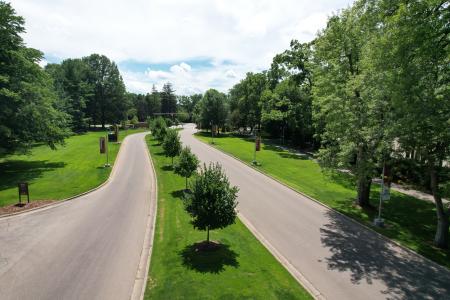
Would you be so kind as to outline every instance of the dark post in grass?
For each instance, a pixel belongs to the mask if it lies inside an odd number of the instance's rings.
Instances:
[[[19,199],[19,204],[21,204],[21,197],[22,195],[26,195],[27,197],[27,203],[30,203],[29,193],[28,184],[27,182],[20,182],[22,183],[18,183]]]
[[[256,160],[256,152],[259,151],[260,151],[261,141],[261,136],[256,131],[255,139],[255,143],[253,159],[252,164],[256,165],[258,164]]]
[[[207,231],[207,243],[209,246],[210,240],[209,230],[224,228],[234,223],[236,216],[237,196],[238,188],[230,185],[228,178],[224,173],[220,164],[216,163],[208,166],[204,165],[199,175],[195,180],[192,186],[192,192],[187,198],[185,204],[186,211],[191,215],[194,228]]]

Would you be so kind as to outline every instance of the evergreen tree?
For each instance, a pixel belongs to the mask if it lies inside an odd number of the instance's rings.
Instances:
[[[152,117],[154,114],[162,112],[161,111],[161,103],[160,94],[157,90],[155,86],[156,85],[153,85],[151,94],[146,94],[145,99],[147,104],[147,108],[148,116]]]
[[[160,92],[161,106],[161,112],[165,114],[176,113],[177,111],[177,102],[176,97],[174,93],[175,92],[172,87],[172,83],[166,83],[163,87],[161,94]]]

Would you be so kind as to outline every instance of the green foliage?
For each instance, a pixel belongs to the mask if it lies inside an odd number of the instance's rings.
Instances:
[[[225,94],[221,93],[214,89],[210,89],[206,91],[200,103],[200,119],[202,128],[211,128],[212,125],[216,125],[220,127],[224,127],[226,120],[228,111],[227,107],[226,98]]]
[[[49,77],[37,63],[44,57],[40,51],[25,46],[20,35],[25,31],[23,18],[18,16],[10,4],[0,1],[0,111],[0,153],[11,152],[18,150],[25,151],[35,143],[44,143],[54,149],[58,144],[62,144],[69,133],[68,128],[67,115],[59,111],[57,107],[57,97],[54,91]]]
[[[187,115],[188,116],[182,116],[180,119],[184,122],[192,122],[193,120],[194,113],[195,107],[201,100],[203,96],[202,94],[193,94],[195,95],[187,96],[181,96],[178,98],[178,102],[181,108]]]
[[[152,132],[152,133],[158,140],[162,142],[164,139],[166,135],[167,131],[167,127],[165,119],[161,117],[158,117],[154,119],[153,120],[149,119],[149,127]]]
[[[161,104],[161,112],[164,113],[176,113],[177,111],[177,102],[176,97],[174,93],[175,92],[172,87],[172,83],[166,83],[163,87],[163,88],[160,94]]]
[[[371,85],[371,93],[387,98],[392,104],[390,123],[391,127],[390,136],[396,141],[395,154],[403,157],[405,153],[416,158],[417,163],[425,169],[430,179],[430,188],[434,196],[438,218],[438,224],[434,243],[439,247],[448,248],[450,213],[442,203],[440,186],[444,161],[448,160],[450,156],[450,132],[449,128],[450,112],[450,56],[449,5],[443,1],[418,1],[411,3],[401,0],[392,12],[382,19],[384,29],[373,35],[370,46],[365,57],[365,62],[369,70],[367,80]],[[387,10],[386,6],[381,5],[377,6],[381,16]],[[384,74],[378,77],[374,74]]]
[[[192,184],[192,193],[187,197],[185,209],[192,217],[192,223],[195,228],[208,231],[208,242],[209,240],[209,230],[224,228],[234,223],[236,216],[237,196],[238,188],[230,186],[229,180],[224,173],[219,163],[208,165],[208,168],[205,164],[199,175]]]
[[[146,288],[144,299],[196,299],[263,299],[267,300],[288,299],[313,299],[308,293],[258,240],[237,217],[235,224],[221,230],[213,231],[214,239],[220,243],[220,247],[214,251],[198,251],[197,244],[203,237],[203,232],[194,229],[190,223],[191,217],[185,212],[182,197],[186,179],[175,174],[166,167],[169,159],[164,156],[161,146],[152,136],[147,136],[148,147],[151,154],[158,180],[158,207],[154,241],[148,281]]]
[[[261,103],[260,101],[262,94],[266,88],[267,84],[267,79],[265,73],[250,73],[246,73],[246,77],[243,79],[230,90],[230,110],[233,116],[232,120],[235,127],[246,127],[248,126],[252,128],[261,124]]]
[[[174,129],[167,129],[162,145],[163,148],[166,156],[172,158],[172,167],[173,165],[173,159],[174,157],[179,155],[180,154],[182,145],[180,139],[178,132]]]
[[[92,119],[93,124],[98,124],[99,121],[103,128],[106,123],[110,123],[115,124],[126,118],[128,109],[131,105],[127,101],[125,94],[125,86],[122,78],[116,64],[106,57],[105,55],[93,54],[82,59],[89,66],[89,71],[87,77],[87,83],[93,87],[93,93],[87,104],[87,110],[88,114]]]
[[[313,91],[316,123],[323,124],[320,135],[322,147],[319,153],[319,159],[323,167],[329,168],[350,170],[356,175],[358,183],[357,203],[362,206],[370,205],[368,201],[371,180],[377,173],[386,157],[390,145],[388,137],[385,133],[387,113],[390,108],[390,103],[372,94],[367,92],[367,81],[363,80],[366,71],[365,66],[361,61],[366,44],[367,38],[375,28],[375,24],[367,21],[365,17],[367,6],[355,5],[339,14],[330,18],[327,27],[315,40],[314,61],[313,71],[314,75]]]
[[[70,122],[71,127],[74,132],[82,132],[87,130],[89,120],[90,120],[86,113],[86,105],[93,92],[92,86],[87,83],[87,75],[89,71],[88,66],[80,59],[66,59],[60,64],[50,64],[46,65],[45,70],[52,76],[55,89],[58,94],[60,101],[60,105],[59,109],[67,113],[71,117]]]
[[[450,269],[450,249],[445,250],[435,247],[432,241],[436,226],[437,217],[433,203],[412,197],[392,190],[390,200],[383,203],[382,215],[387,225],[383,228],[373,226],[373,220],[377,213],[375,209],[362,209],[352,204],[355,195],[354,184],[352,175],[341,172],[324,172],[315,159],[310,158],[305,154],[298,153],[292,149],[286,150],[275,144],[264,142],[262,146],[262,151],[258,153],[258,160],[262,165],[256,166],[250,163],[253,159],[254,140],[236,137],[230,134],[217,137],[214,146],[242,160],[252,167],[256,168],[295,189],[370,227],[380,233],[394,240],[428,258]],[[370,195],[371,205],[377,205],[379,200],[379,186],[375,185]],[[196,137],[205,143],[209,142],[209,133],[196,133]]]
[[[188,187],[187,179],[193,175],[196,171],[199,165],[199,161],[196,155],[192,153],[190,148],[188,147],[184,147],[181,152],[179,158],[178,162],[175,167],[175,173],[180,175],[181,176],[186,178],[186,190]]]

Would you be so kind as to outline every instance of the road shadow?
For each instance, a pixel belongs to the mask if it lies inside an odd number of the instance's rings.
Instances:
[[[336,212],[330,211],[326,213],[329,223],[320,229],[322,245],[332,252],[331,256],[324,259],[328,265],[328,269],[340,272],[350,272],[351,282],[356,285],[364,282],[371,284],[375,281],[381,281],[387,288],[380,292],[385,295],[385,299],[447,299],[450,294],[450,271],[443,267],[438,267],[418,256],[399,249],[389,242],[376,236],[370,231],[347,220]]]
[[[187,268],[202,273],[213,273],[217,274],[223,271],[227,265],[236,268],[240,266],[237,260],[238,254],[231,249],[228,245],[222,244],[216,244],[215,249],[205,250],[204,247],[204,241],[187,246],[182,251],[178,252],[182,259],[182,264]]]
[[[51,171],[60,168],[64,168],[67,164],[63,162],[48,162],[47,160],[25,161],[27,160],[7,160],[0,163],[0,190],[16,187],[19,182],[27,182],[39,177],[41,177],[43,173]]]

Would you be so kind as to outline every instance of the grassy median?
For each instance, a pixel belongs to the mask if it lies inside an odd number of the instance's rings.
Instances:
[[[391,199],[383,204],[382,216],[386,222],[386,228],[380,228],[372,226],[372,222],[377,213],[377,209],[361,209],[353,204],[356,194],[355,186],[349,174],[342,173],[336,174],[329,174],[323,173],[318,163],[306,156],[285,150],[272,144],[262,144],[262,151],[257,152],[257,160],[261,165],[256,168],[297,190],[314,198],[372,228],[386,236],[399,242],[403,245],[440,264],[450,268],[450,251],[439,249],[433,246],[433,240],[437,221],[434,203],[425,201],[396,192],[391,192]],[[214,138],[214,146],[250,164],[253,159],[254,140],[226,134]],[[379,197],[379,187],[373,184],[371,194],[371,203],[374,207],[378,207]],[[199,133],[195,136],[204,142],[210,143],[210,133]]]
[[[211,231],[211,239],[219,242],[223,245],[219,250],[205,253],[195,251],[195,243],[204,240],[206,236],[205,232],[194,230],[190,222],[190,218],[184,210],[182,199],[182,191],[185,186],[184,178],[174,174],[170,166],[171,160],[163,155],[161,146],[148,135],[147,140],[158,178],[158,204],[157,221],[149,277],[145,295],[145,299],[312,299],[309,295],[248,230],[239,220],[233,225],[225,229]]]
[[[66,140],[66,146],[59,146],[57,150],[52,150],[46,146],[35,146],[28,155],[11,155],[0,158],[0,207],[17,203],[18,199],[17,183],[24,181],[29,182],[30,200],[58,200],[73,196],[91,189],[103,183],[109,176],[111,169],[102,167],[106,161],[106,155],[99,153],[99,136],[105,136],[105,132],[90,132],[82,135],[74,135]],[[109,158],[111,165],[116,158],[120,145],[116,143],[109,143]],[[121,140],[128,134],[140,132],[144,130],[129,130],[120,132],[119,136]]]

